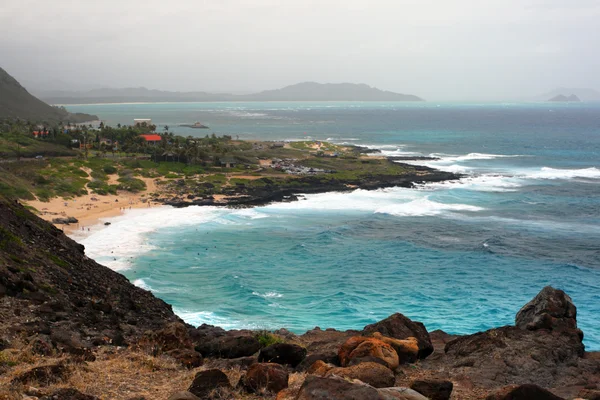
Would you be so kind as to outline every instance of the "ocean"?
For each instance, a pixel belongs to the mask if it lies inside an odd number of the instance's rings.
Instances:
[[[154,123],[182,135],[228,134],[241,139],[291,140],[316,139],[379,148],[383,154],[435,156],[441,160],[414,162],[466,175],[462,180],[415,187],[309,195],[302,201],[238,210],[213,207],[161,208],[128,211],[126,215],[111,219],[112,225],[76,239],[85,245],[87,255],[127,276],[135,284],[149,290],[172,305],[180,317],[193,324],[209,323],[227,328],[288,329],[300,333],[317,326],[356,330],[398,311],[425,324],[428,330],[442,329],[448,333],[465,334],[513,323],[516,312],[547,284],[566,290],[578,308],[578,320],[587,350],[600,350],[600,109],[600,104],[572,103],[452,104],[442,103],[276,102],[268,103],[181,103],[88,105],[68,106],[69,111],[97,114],[109,124],[131,124],[134,118],[152,118]],[[177,125],[198,121],[211,127],[208,131],[183,128]]]

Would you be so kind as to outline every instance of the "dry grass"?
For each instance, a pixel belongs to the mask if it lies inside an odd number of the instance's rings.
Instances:
[[[135,397],[142,397],[149,400],[164,400],[174,393],[188,388],[197,372],[211,368],[212,361],[208,359],[206,365],[192,370],[185,369],[170,357],[164,356],[154,357],[138,350],[111,348],[100,348],[96,354],[96,362],[74,363],[69,356],[47,357],[32,354],[25,345],[20,349],[8,349],[0,352],[0,365],[5,365],[5,372],[0,375],[0,400],[22,400],[24,395],[29,389],[29,385],[11,384],[14,378],[35,367],[50,365],[62,362],[68,363],[72,372],[65,381],[45,387],[41,386],[34,382],[30,385],[40,390],[44,394],[51,393],[60,388],[74,388],[83,393],[107,400],[126,400]],[[261,393],[253,395],[245,393],[238,384],[245,372],[241,367],[234,367],[224,370],[234,389],[213,393],[213,399],[260,399],[264,400],[275,399],[275,393]],[[290,388],[280,395],[280,399],[293,399],[305,379],[305,374],[294,373],[290,375]]]

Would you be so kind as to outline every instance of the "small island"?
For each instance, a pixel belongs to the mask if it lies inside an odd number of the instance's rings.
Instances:
[[[197,129],[209,129],[209,127],[200,123],[201,122],[196,122],[193,124],[180,124],[179,126],[183,127],[187,127]]]
[[[553,102],[580,102],[581,100],[574,94],[572,94],[568,96],[562,95],[564,94],[560,94],[558,95],[553,97],[548,100],[548,101]]]

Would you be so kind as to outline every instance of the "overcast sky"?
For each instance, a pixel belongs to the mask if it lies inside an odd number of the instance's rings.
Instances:
[[[303,81],[365,83],[382,89],[414,94],[433,100],[508,99],[532,96],[559,86],[600,88],[600,0],[237,0],[0,0],[0,65],[21,81],[51,86],[59,84],[71,87],[144,87],[168,90],[193,90],[245,92],[276,88]]]

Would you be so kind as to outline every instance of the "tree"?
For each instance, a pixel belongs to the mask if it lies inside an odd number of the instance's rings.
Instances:
[[[165,125],[163,129],[164,129],[165,132],[168,132],[169,130],[169,126],[167,125]]]

